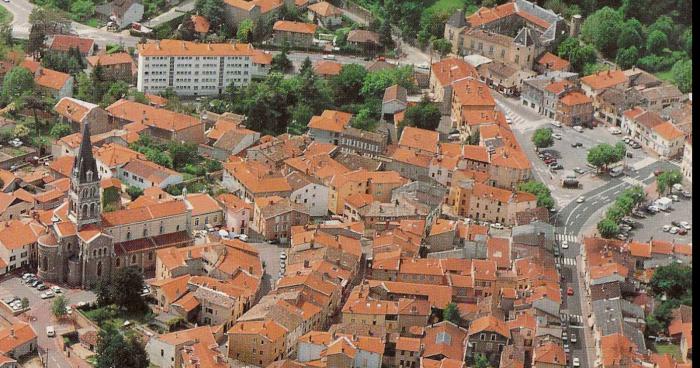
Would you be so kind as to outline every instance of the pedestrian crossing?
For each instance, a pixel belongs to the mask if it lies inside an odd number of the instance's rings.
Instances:
[[[563,241],[567,241],[569,243],[573,243],[577,242],[577,236],[572,234],[565,234],[555,233],[555,239],[560,245]]]
[[[575,258],[565,257],[558,257],[554,260],[557,264],[561,264],[569,266],[573,266],[576,265],[576,260]]]
[[[560,313],[560,317],[562,321],[567,321],[571,324],[579,324],[579,325],[583,323],[583,319],[581,315],[577,315],[565,313]]]

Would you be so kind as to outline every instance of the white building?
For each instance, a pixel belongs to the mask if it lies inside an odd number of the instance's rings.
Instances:
[[[683,155],[681,163],[681,172],[683,173],[684,177],[688,182],[690,184],[692,184],[692,142],[691,138],[688,138],[685,143],[684,148]]]
[[[144,189],[151,187],[158,187],[163,189],[171,185],[178,184],[183,181],[183,175],[172,170],[149,161],[138,159],[133,159],[122,167],[117,167],[117,178],[121,180],[124,184]]]
[[[216,95],[223,93],[226,87],[230,85],[243,86],[250,83],[253,73],[258,69],[252,61],[257,52],[250,44],[234,44],[230,43],[208,44],[174,40],[161,40],[155,42],[138,45],[138,72],[137,85],[138,91],[146,93],[158,93],[171,86],[178,95],[191,96]]]
[[[329,188],[309,176],[304,175],[298,172],[292,172],[287,175],[287,180],[292,187],[292,192],[289,198],[294,202],[303,205],[309,212],[310,216],[315,217],[328,216],[328,206]]]

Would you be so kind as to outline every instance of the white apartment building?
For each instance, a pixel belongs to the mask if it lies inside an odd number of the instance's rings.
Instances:
[[[138,91],[146,93],[160,93],[170,86],[180,96],[204,96],[221,94],[232,83],[237,86],[243,86],[250,83],[252,75],[259,69],[253,61],[253,57],[258,53],[250,44],[236,44],[226,43],[210,44],[173,40],[162,40],[138,45],[138,72],[137,87]]]

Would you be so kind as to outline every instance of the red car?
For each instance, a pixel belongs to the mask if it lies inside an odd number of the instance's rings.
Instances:
[[[663,170],[659,169],[658,169],[656,170],[655,170],[653,174],[655,175],[653,176],[657,176],[661,174],[662,172],[663,174]]]
[[[574,291],[572,287],[568,287],[567,291],[567,295],[572,296],[574,295]]]

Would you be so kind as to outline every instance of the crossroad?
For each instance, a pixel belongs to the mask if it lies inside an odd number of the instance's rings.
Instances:
[[[577,325],[582,325],[583,323],[583,319],[581,315],[570,314],[566,313],[560,313],[560,317],[562,321],[568,321],[572,324]]]
[[[561,244],[562,242],[566,241],[569,243],[573,243],[577,242],[577,236],[573,234],[567,234],[555,233],[555,239],[557,242]]]
[[[575,258],[565,257],[556,257],[555,259],[555,263],[569,266],[573,266],[576,265],[576,260]]]

